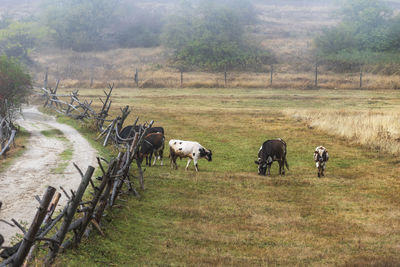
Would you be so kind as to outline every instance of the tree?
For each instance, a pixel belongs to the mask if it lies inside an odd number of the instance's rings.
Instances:
[[[129,48],[134,47],[154,47],[160,45],[160,37],[164,23],[163,19],[165,14],[161,10],[157,9],[145,9],[125,0],[125,2],[120,2],[115,12],[114,18],[111,25],[107,30],[108,34],[107,35],[110,39],[114,40],[117,47]]]
[[[15,59],[2,55],[4,56],[0,56],[0,104],[3,104],[6,101],[11,105],[19,107],[23,102],[24,103],[32,87],[32,81],[30,75],[26,73],[21,64]],[[0,116],[5,116],[6,112],[1,107],[4,107],[4,105],[0,105],[0,112]]]
[[[179,10],[167,23],[163,33],[163,42],[166,46],[175,49],[174,64],[181,66],[194,67],[211,70],[221,70],[227,67],[231,69],[239,69],[256,68],[273,61],[273,57],[269,52],[261,50],[255,45],[248,42],[245,34],[247,25],[246,16],[249,16],[249,8],[241,10],[238,5],[248,6],[249,2],[245,0],[235,0],[228,6],[223,4],[224,0],[218,1],[185,1]],[[256,17],[254,13],[252,18]]]
[[[29,53],[35,46],[36,42],[47,34],[46,28],[42,27],[38,23],[31,21],[32,22],[13,21],[9,19],[4,20],[0,21],[0,54],[5,54],[10,57],[15,57],[26,63],[30,63]]]
[[[383,1],[369,0],[347,0],[342,2],[341,7],[338,12],[341,22],[336,26],[326,29],[318,36],[314,40],[319,55],[330,60],[337,61],[336,63],[354,63],[358,64],[372,62],[378,53],[385,53],[393,49],[390,47],[397,42],[395,38],[399,32],[395,22],[393,24],[393,12]],[[390,58],[385,56],[384,58]]]
[[[104,29],[112,22],[113,17],[113,13],[118,3],[118,0],[45,0],[43,4],[44,10],[42,17],[44,24],[52,30],[52,35],[58,45],[62,48],[71,48],[77,51],[87,51],[100,49],[105,33]]]

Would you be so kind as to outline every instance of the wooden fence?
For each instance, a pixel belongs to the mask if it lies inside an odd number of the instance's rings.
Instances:
[[[0,141],[1,145],[0,156],[1,156],[5,157],[8,150],[9,150],[15,139],[17,131],[17,127],[15,127],[14,121],[16,112],[16,108],[9,104],[7,100],[5,99],[0,101]]]
[[[5,221],[0,221],[20,228],[23,233],[23,239],[12,247],[1,247],[4,240],[0,234],[0,254],[5,260],[0,263],[0,267],[7,266],[28,266],[32,261],[39,246],[44,245],[48,252],[44,260],[44,265],[49,265],[53,263],[58,253],[72,247],[78,247],[83,237],[89,235],[93,229],[104,235],[101,225],[101,221],[105,213],[114,207],[118,198],[122,194],[131,194],[139,196],[133,182],[133,161],[137,163],[137,176],[140,187],[144,189],[143,171],[136,155],[149,129],[153,126],[153,121],[140,126],[138,131],[133,133],[133,137],[125,139],[119,137],[118,134],[130,112],[128,106],[121,110],[121,115],[113,119],[107,119],[111,104],[111,97],[113,86],[109,85],[109,92],[104,91],[105,97],[101,110],[96,113],[91,106],[92,102],[80,101],[77,91],[67,95],[57,95],[58,82],[55,88],[41,88],[41,94],[45,101],[45,106],[53,109],[58,112],[79,120],[94,120],[100,133],[97,139],[104,138],[103,146],[113,140],[120,150],[117,156],[108,161],[99,157],[97,159],[98,167],[101,171],[100,184],[96,185],[92,178],[95,168],[89,165],[85,173],[74,164],[81,178],[81,182],[76,191],[66,192],[62,187],[58,193],[54,187],[48,187],[42,198],[36,197],[40,204],[39,208],[27,232],[16,220],[12,219],[12,223]],[[58,202],[62,194],[68,199],[67,203],[59,214],[53,216]],[[133,125],[137,127],[138,117]],[[124,183],[128,188],[123,189]]]
[[[114,65],[112,74],[106,74],[109,72],[103,72],[100,67],[96,68],[97,72],[92,71],[89,73],[77,65],[71,67],[76,69],[73,75],[67,75],[63,72],[57,71],[50,75],[55,78],[62,78],[66,87],[97,88],[101,88],[105,86],[105,81],[114,81],[120,87],[130,88],[134,87],[141,88],[224,88],[288,88],[311,89],[319,88],[334,89],[400,89],[400,80],[399,76],[394,74],[390,75],[376,74],[370,72],[362,66],[354,67],[351,71],[345,72],[336,72],[332,70],[327,66],[319,63],[311,63],[301,68],[296,65],[277,64],[264,67],[257,71],[246,72],[230,70],[226,68],[220,72],[206,72],[185,70],[184,68],[177,68],[153,69],[144,67],[141,69],[136,68],[129,72],[124,68]],[[46,77],[50,74],[46,71],[43,75]],[[36,75],[39,81],[41,75]]]

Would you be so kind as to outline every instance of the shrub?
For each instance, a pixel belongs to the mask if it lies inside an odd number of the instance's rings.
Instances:
[[[267,51],[263,51],[255,45],[250,43],[245,33],[247,23],[245,18],[249,15],[252,19],[256,18],[255,14],[250,15],[251,8],[238,9],[237,5],[247,6],[250,2],[243,0],[232,1],[232,5],[223,5],[222,1],[213,2],[209,1],[195,2],[189,2],[170,18],[163,32],[163,43],[168,47],[175,49],[175,54],[173,59],[173,63],[178,66],[183,66],[187,68],[195,67],[208,70],[221,70],[226,67],[230,69],[240,69],[259,68],[264,64],[268,64],[274,61],[273,56]]]
[[[21,64],[15,59],[2,55],[4,56],[0,56],[0,102],[4,102],[6,99],[11,105],[18,106],[24,102],[32,87],[32,81],[30,75],[26,73]],[[0,109],[0,115],[3,116],[5,115],[5,111]],[[2,107],[5,105],[0,105]]]

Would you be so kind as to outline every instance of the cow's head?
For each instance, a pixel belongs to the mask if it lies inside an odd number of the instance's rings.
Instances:
[[[255,164],[259,165],[258,166],[258,174],[260,175],[264,175],[265,177],[266,173],[267,167],[267,162],[265,161],[261,161],[261,159],[257,160],[259,161],[255,161]]]
[[[205,158],[209,161],[212,161],[212,152],[211,150],[207,150],[203,148],[200,148],[200,157]]]

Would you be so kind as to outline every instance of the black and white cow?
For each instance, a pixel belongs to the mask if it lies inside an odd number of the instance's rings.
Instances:
[[[324,176],[324,171],[326,167],[326,163],[329,159],[329,155],[327,150],[326,148],[322,146],[317,146],[314,152],[314,161],[316,162],[316,166],[318,170],[318,177]]]
[[[177,169],[176,158],[189,158],[186,166],[185,170],[187,170],[192,159],[193,159],[196,171],[199,171],[198,166],[198,161],[200,158],[204,158],[208,160],[208,161],[212,161],[212,151],[205,148],[197,142],[172,139],[169,141],[170,153],[171,167]]]
[[[270,169],[273,161],[278,161],[279,165],[279,174],[284,175],[285,173],[285,165],[289,171],[289,167],[286,158],[286,154],[287,152],[286,147],[286,143],[282,139],[278,138],[279,139],[269,140],[265,141],[260,148],[258,154],[258,161],[254,161],[258,166],[258,175],[266,175],[267,170],[270,176]]]

